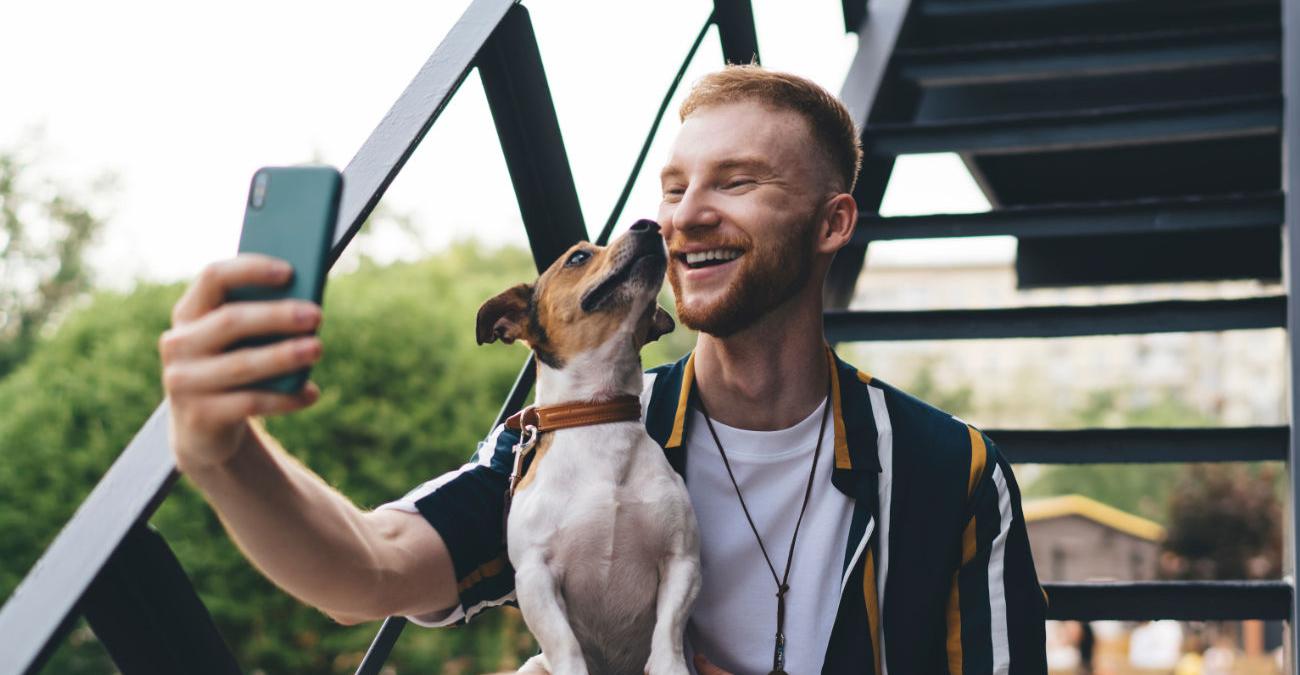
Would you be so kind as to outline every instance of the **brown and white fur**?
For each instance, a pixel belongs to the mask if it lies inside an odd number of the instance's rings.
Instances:
[[[543,435],[530,468],[513,499],[507,527],[508,554],[515,571],[517,598],[524,619],[543,650],[519,672],[682,675],[688,672],[683,652],[683,631],[700,584],[698,528],[685,485],[639,420],[556,430]],[[654,302],[667,268],[664,247],[657,224],[643,220],[606,248],[580,242],[559,258],[534,284],[517,285],[485,303],[478,314],[478,341],[525,339],[537,356],[536,406],[602,401],[623,394],[642,394],[641,347],[673,328],[672,319]]]

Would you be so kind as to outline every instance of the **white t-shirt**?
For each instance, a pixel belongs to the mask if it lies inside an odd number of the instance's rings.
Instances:
[[[699,524],[701,540],[702,585],[687,631],[688,660],[697,651],[725,670],[741,675],[762,674],[771,671],[776,623],[776,585],[739,502],[716,445],[701,413],[692,407],[686,443],[686,483]],[[786,597],[786,672],[798,674],[820,673],[838,606],[844,552],[854,502],[831,484],[834,455],[834,414],[827,416],[810,500],[798,535]],[[803,500],[825,402],[798,424],[778,431],[749,431],[713,422],[752,517],[779,577],[784,573],[791,539]]]

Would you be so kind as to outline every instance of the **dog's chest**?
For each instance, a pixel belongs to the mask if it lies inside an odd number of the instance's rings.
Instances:
[[[654,441],[648,437],[638,423],[613,432],[606,427],[555,432],[544,452],[540,452],[512,503],[508,536],[513,559],[516,545],[545,548],[549,558],[581,565],[588,561],[630,557],[656,561],[661,557],[663,544],[681,524],[674,519],[675,505],[689,505],[689,496]]]

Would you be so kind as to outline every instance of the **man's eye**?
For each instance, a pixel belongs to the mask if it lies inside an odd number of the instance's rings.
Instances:
[[[566,261],[565,264],[566,267],[575,267],[584,264],[587,260],[591,258],[591,253],[584,250],[579,250],[572,253]]]
[[[744,178],[742,179],[735,179],[730,181],[724,185],[724,189],[730,189],[740,187],[754,183],[753,179]]]

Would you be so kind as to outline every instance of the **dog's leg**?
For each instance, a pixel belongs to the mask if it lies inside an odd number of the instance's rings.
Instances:
[[[650,675],[687,675],[688,671],[683,650],[683,637],[688,614],[700,589],[699,559],[696,554],[678,553],[663,559],[660,564],[656,622],[651,644],[651,654],[645,670]]]
[[[518,675],[550,675],[550,668],[545,658],[545,654],[537,654],[524,663],[517,672]]]
[[[579,644],[566,617],[564,603],[557,587],[551,569],[544,563],[541,554],[527,557],[516,570],[515,577],[517,597],[527,625],[537,640],[543,652],[550,671],[556,675],[586,675],[588,670]]]

